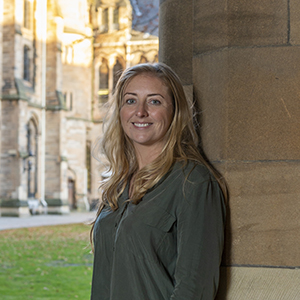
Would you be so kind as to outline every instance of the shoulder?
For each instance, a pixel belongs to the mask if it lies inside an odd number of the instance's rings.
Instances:
[[[193,161],[189,161],[185,164],[179,163],[174,164],[174,171],[177,173],[179,181],[177,181],[174,194],[174,198],[177,205],[175,215],[180,216],[186,213],[192,214],[195,212],[200,215],[202,211],[213,210],[223,207],[223,194],[218,182],[212,173],[206,165]]]
[[[199,162],[189,160],[187,163],[180,162],[176,162],[174,166],[174,169],[183,180],[186,181],[193,183],[198,183],[210,181],[216,181],[216,179],[208,168],[208,167],[203,164]]]

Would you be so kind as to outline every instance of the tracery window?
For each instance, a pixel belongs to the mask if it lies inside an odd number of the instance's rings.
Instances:
[[[108,8],[106,8],[102,10],[102,19],[101,32],[104,33],[108,32],[109,16],[109,12]]]
[[[109,69],[107,60],[103,58],[102,61],[102,62],[99,68],[99,90],[98,95],[99,93],[99,99],[100,103],[104,103],[108,100],[109,88]]]
[[[73,109],[73,94],[74,93],[70,92],[69,99],[69,110],[72,111]]]
[[[30,82],[31,77],[30,74],[31,73],[30,68],[31,61],[30,58],[30,49],[29,47],[25,45],[23,49],[23,79]]]
[[[120,62],[118,58],[113,68],[113,87],[114,89],[116,85],[118,80],[121,75],[123,68],[122,64]]]
[[[118,7],[114,9],[113,14],[113,29],[115,30],[119,30],[119,7]]]
[[[143,63],[147,63],[148,62],[145,56],[142,55],[140,58],[139,64]]]
[[[30,0],[24,0],[24,27],[28,29],[31,29],[32,27],[32,5]]]
[[[37,166],[38,158],[38,134],[36,125],[33,120],[30,120],[27,125],[27,152],[28,154],[26,166],[27,172],[27,190],[28,198],[34,198],[36,197],[38,182],[37,183],[38,164]]]

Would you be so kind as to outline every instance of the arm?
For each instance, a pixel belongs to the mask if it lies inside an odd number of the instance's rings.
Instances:
[[[216,181],[192,182],[188,180],[185,184],[185,189],[186,193],[181,205],[178,210],[177,222],[178,234],[178,254],[175,272],[175,287],[170,300],[213,300],[217,291],[219,280],[219,270],[223,248],[224,230],[225,208],[222,193]]]

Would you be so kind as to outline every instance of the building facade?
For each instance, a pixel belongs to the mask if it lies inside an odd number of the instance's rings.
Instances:
[[[41,3],[34,6],[32,1],[20,1],[3,1],[3,15],[1,24],[3,29],[2,44],[2,55],[1,74],[2,78],[1,113],[1,186],[0,192],[1,202],[1,212],[5,213],[28,214],[28,201],[40,197],[42,187],[39,178],[38,170],[41,163],[41,151],[42,87],[42,52],[43,44],[40,30],[46,26],[41,18],[35,19],[34,14],[37,10],[42,16],[43,10]]]
[[[92,158],[91,152],[94,143],[101,134],[102,119],[105,113],[104,104],[111,97],[116,78],[121,70],[126,67],[140,61],[142,56],[148,61],[156,60],[158,55],[158,37],[148,33],[136,31],[131,23],[136,22],[132,2],[126,1],[46,0],[1,0],[0,5],[3,5],[3,13],[0,17],[0,39],[2,34],[0,62],[0,77],[2,81],[0,132],[1,141],[0,188],[1,216],[14,215],[18,216],[44,212],[53,213],[67,213],[72,209],[89,210],[99,197],[98,188],[102,172],[106,170],[103,164]],[[126,54],[125,48],[134,49],[134,53]],[[135,9],[139,11],[139,6],[135,2]]]

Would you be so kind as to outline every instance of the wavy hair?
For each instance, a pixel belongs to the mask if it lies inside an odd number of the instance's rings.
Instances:
[[[120,77],[116,86],[114,94],[109,103],[109,112],[107,117],[104,121],[104,131],[102,140],[98,143],[93,154],[102,153],[107,157],[109,170],[111,175],[108,179],[102,182],[100,187],[102,191],[102,202],[98,210],[97,216],[99,215],[104,205],[108,205],[115,211],[118,207],[118,198],[123,192],[129,180],[134,176],[134,182],[131,193],[131,201],[136,204],[140,201],[147,191],[155,185],[169,170],[175,161],[182,161],[186,164],[189,159],[206,165],[215,176],[226,196],[223,183],[220,177],[202,155],[199,146],[199,139],[196,130],[195,118],[193,116],[193,104],[190,100],[186,98],[182,84],[179,78],[170,67],[162,63],[158,63],[150,64],[146,63],[133,66],[125,70]],[[135,150],[132,142],[125,133],[121,125],[120,112],[124,92],[129,82],[136,76],[142,74],[157,77],[168,87],[173,101],[173,119],[166,134],[167,141],[160,154],[154,161],[139,170]]]

